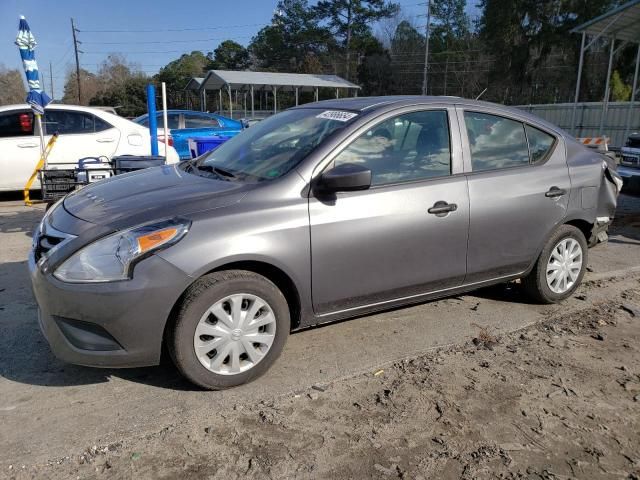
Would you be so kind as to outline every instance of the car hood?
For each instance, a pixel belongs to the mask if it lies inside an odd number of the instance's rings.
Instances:
[[[150,168],[119,176],[87,186],[67,196],[63,204],[66,211],[77,218],[95,224],[119,229],[162,218],[187,215],[195,212],[228,206],[239,201],[251,187],[247,184],[203,177],[184,172],[176,165],[167,165],[160,167]]]

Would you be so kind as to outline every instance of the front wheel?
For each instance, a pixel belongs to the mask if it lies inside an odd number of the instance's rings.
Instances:
[[[522,282],[526,292],[533,299],[542,303],[555,303],[570,297],[580,284],[586,271],[588,251],[587,243],[583,233],[576,227],[569,225],[563,225],[556,230],[546,243],[533,269],[528,276],[524,278]]]
[[[239,385],[251,381],[266,372],[279,356],[284,346],[290,330],[290,314],[286,299],[277,287],[267,279],[253,272],[235,270],[216,272],[202,277],[189,288],[181,305],[175,322],[168,333],[167,342],[168,349],[175,364],[181,373],[192,382],[207,389],[219,390]]]

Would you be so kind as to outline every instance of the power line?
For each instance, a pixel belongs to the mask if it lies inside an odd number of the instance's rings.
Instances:
[[[84,33],[145,33],[168,32],[202,31],[207,30],[215,30],[237,28],[242,28],[260,26],[264,26],[264,22],[259,24],[230,25],[219,26],[186,28],[174,29],[134,29],[112,30],[78,30]]]
[[[182,43],[186,43],[207,42],[233,39],[229,37],[214,37],[212,38],[199,39],[185,40],[172,40],[150,41],[121,42],[83,42],[83,44],[98,45],[129,45],[133,44],[137,45],[152,44],[161,44]],[[245,35],[241,36],[236,36],[232,38],[252,38],[254,35]]]
[[[100,54],[99,55],[119,53],[118,54],[147,54],[170,53],[185,53],[185,50],[165,50],[157,51],[159,50],[153,51],[134,51],[114,50],[109,51],[85,51],[81,53],[88,55]]]

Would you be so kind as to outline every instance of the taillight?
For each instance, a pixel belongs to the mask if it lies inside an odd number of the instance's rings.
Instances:
[[[25,133],[30,133],[32,130],[32,123],[31,116],[28,114],[23,113],[19,115],[19,122],[21,131]]]
[[[167,145],[173,147],[174,145],[174,141],[171,135],[169,135],[168,138]],[[163,135],[158,135],[158,141],[165,143],[165,136]]]

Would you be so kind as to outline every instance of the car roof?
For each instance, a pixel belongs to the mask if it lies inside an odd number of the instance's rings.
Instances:
[[[110,113],[109,111],[99,108],[68,104],[50,103],[44,110],[66,110],[83,111],[91,113]],[[25,104],[17,104],[0,106],[0,111],[7,111],[17,109],[29,109],[32,107],[28,104],[24,103]]]
[[[523,110],[494,103],[451,96],[396,95],[398,96],[353,97],[340,99],[333,99],[310,103],[294,107],[295,109],[311,108],[338,109],[364,113],[374,112],[380,110],[389,110],[405,106],[418,105],[445,105],[466,107],[471,109],[475,108],[491,109],[508,115],[520,117],[523,121],[527,121],[549,129],[565,136],[572,137],[567,132],[539,117]]]

